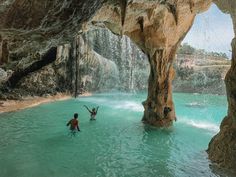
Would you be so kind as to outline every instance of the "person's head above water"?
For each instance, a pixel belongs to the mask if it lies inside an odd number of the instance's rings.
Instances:
[[[79,118],[78,117],[78,113],[75,113],[74,116],[75,119]]]
[[[97,109],[93,108],[92,111],[95,111]]]

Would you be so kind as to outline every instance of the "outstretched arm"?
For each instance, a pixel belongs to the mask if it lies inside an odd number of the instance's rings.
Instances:
[[[79,125],[79,121],[77,121],[77,123],[76,127],[79,132],[80,130]]]
[[[68,126],[71,124],[71,120],[65,125]]]
[[[98,106],[96,110],[96,114],[98,112],[99,106]]]
[[[80,129],[78,125],[77,126],[77,130],[80,131]]]
[[[93,112],[90,110],[89,109],[85,104],[84,107],[91,113]]]

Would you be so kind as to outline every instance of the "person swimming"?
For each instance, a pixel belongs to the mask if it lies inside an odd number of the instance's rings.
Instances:
[[[74,116],[74,118],[69,121],[66,125],[69,126],[70,124],[70,129],[73,135],[75,135],[76,131],[76,130],[80,131],[79,124],[78,119],[77,121],[78,117],[78,113],[75,113]]]
[[[90,120],[96,120],[96,116],[98,111],[99,105],[96,109],[94,108],[93,107],[91,111],[85,104],[84,106],[90,113]]]

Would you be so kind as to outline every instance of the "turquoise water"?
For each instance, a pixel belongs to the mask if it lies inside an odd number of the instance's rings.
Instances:
[[[85,97],[41,105],[36,107],[17,112],[0,114],[0,177],[82,177],[117,177],[137,177],[155,177],[159,176],[168,177],[203,176],[216,176],[211,170],[209,166],[209,162],[205,151],[211,138],[219,131],[219,125],[227,110],[227,102],[225,96],[190,94],[174,94],[177,116],[178,120],[172,128],[159,130],[153,127],[143,125],[141,121],[143,110],[141,103],[146,98],[146,94],[142,93],[136,94],[113,93],[109,94],[99,94],[89,97]],[[83,132],[77,133],[75,137],[70,134],[65,124],[72,117],[74,112],[79,112],[80,127]],[[100,106],[96,121],[89,121],[89,115],[83,106],[85,104],[88,106]]]

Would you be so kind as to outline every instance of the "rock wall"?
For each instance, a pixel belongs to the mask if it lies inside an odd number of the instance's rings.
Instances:
[[[228,115],[224,119],[221,124],[220,128],[220,132],[215,136],[213,138],[210,143],[207,151],[211,160],[216,163],[222,167],[230,168],[236,172],[236,38],[234,38],[231,43],[232,47],[232,60],[231,67],[226,76],[225,81],[227,94],[228,104]],[[236,2],[232,0],[216,0],[215,2],[220,9],[224,12],[230,14],[232,18],[234,26],[234,30],[236,33]]]
[[[48,57],[49,61],[43,59],[46,53],[60,45],[64,45],[65,43],[69,43],[74,39],[78,32],[82,32],[84,23],[88,21],[103,4],[103,0],[81,0],[79,1],[75,0],[63,1],[55,0],[51,1],[47,0],[43,1],[33,0],[9,0],[5,1],[0,1],[0,67],[8,75],[1,80],[0,85],[0,98],[18,99],[25,95],[40,95],[65,90],[64,81],[65,76],[61,76],[62,70],[65,74],[72,67],[70,60],[67,66],[63,60],[60,64],[56,58],[57,57]],[[35,83],[39,83],[38,87],[35,87]],[[75,56],[70,55],[71,59]],[[47,82],[47,78],[51,80]]]
[[[71,46],[67,44],[52,48],[40,57],[40,55],[33,63],[27,64],[29,63],[17,63],[21,66],[14,70],[14,72],[5,68],[6,70],[1,69],[3,77],[0,81],[0,86],[2,86],[2,93],[0,90],[0,99],[20,99],[26,96],[32,96],[36,95],[41,96],[49,94],[55,94],[58,92],[66,92],[70,90],[71,84],[71,79],[70,75],[71,71],[70,68],[71,68],[70,64],[71,60],[70,54]]]

